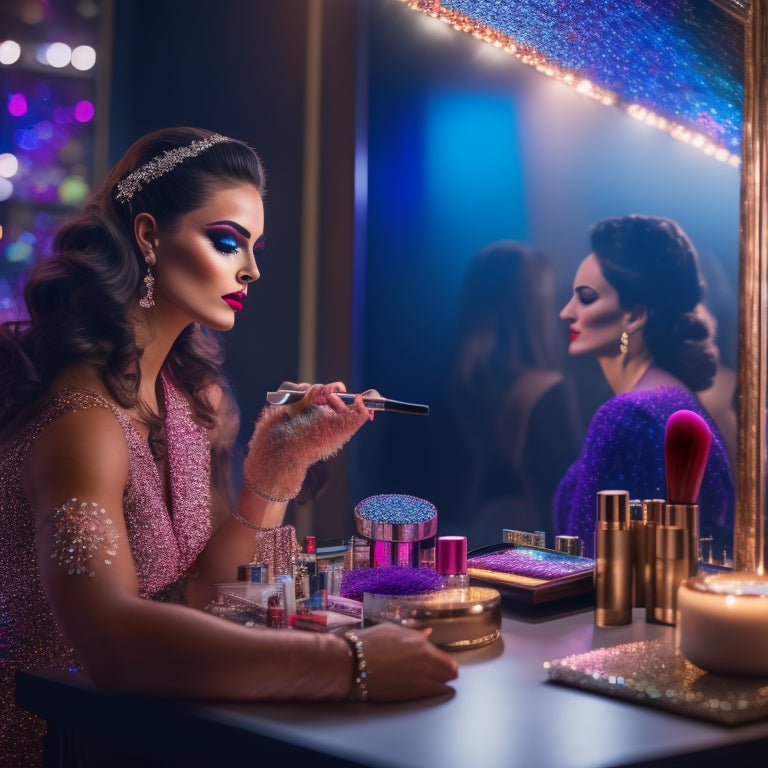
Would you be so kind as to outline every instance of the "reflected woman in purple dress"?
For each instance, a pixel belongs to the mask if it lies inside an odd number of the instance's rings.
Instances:
[[[573,284],[573,295],[559,315],[569,326],[569,354],[595,356],[614,396],[600,407],[591,420],[580,456],[561,480],[553,503],[555,533],[581,536],[588,556],[594,553],[595,507],[598,490],[626,489],[633,498],[666,498],[664,439],[667,419],[676,410],[687,409],[702,415],[712,429],[713,439],[699,499],[701,536],[713,536],[717,553],[732,547],[734,496],[732,473],[724,443],[714,422],[694,394],[711,386],[719,362],[710,319],[702,306],[704,288],[696,252],[685,232],[673,221],[659,217],[632,215],[602,220],[591,231],[591,251],[578,267]]]

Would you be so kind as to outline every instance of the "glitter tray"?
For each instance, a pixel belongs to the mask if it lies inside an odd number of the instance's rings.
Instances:
[[[594,588],[594,560],[553,550],[505,543],[477,549],[469,553],[467,571],[473,584],[490,587],[498,590],[502,596],[521,602],[537,604],[591,592]]]
[[[674,641],[655,640],[629,643],[595,650],[543,663],[551,681],[589,691],[725,725],[736,725],[768,718],[768,679],[717,675],[704,671],[686,659],[675,647]]]

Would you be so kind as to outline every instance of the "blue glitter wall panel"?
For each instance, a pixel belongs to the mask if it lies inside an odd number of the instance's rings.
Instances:
[[[725,160],[740,153],[743,99],[743,26],[744,0],[636,0],[627,3],[614,0],[513,0],[402,0],[409,5],[516,56],[522,61],[606,103],[615,103],[642,120],[652,119],[657,126],[686,141],[693,141]]]

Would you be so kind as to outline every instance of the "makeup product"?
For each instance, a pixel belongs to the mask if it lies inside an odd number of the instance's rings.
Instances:
[[[206,611],[218,616],[246,625],[266,625],[270,620],[269,609],[277,607],[282,609],[285,605],[285,592],[282,584],[276,583],[264,583],[245,581],[238,581],[229,583],[216,584],[216,598],[206,607]]]
[[[237,573],[237,581],[245,581],[259,583],[267,583],[270,581],[269,572],[269,564],[261,562],[253,562],[248,564],[238,566]]]
[[[542,531],[536,531],[530,532],[511,529],[503,529],[502,534],[502,539],[503,543],[512,544],[523,546],[544,548],[546,543],[546,534]]]
[[[365,623],[376,623],[388,621],[419,630],[432,629],[428,640],[442,649],[452,651],[471,649],[490,644],[499,638],[501,626],[501,594],[493,588],[471,586],[467,588],[443,589],[426,595],[410,596],[393,596],[364,594]]]
[[[654,543],[655,530],[651,507],[648,500],[632,499],[630,503],[630,520],[632,559],[632,583],[633,607],[644,607],[646,603],[646,595],[651,582],[651,573],[654,562],[652,554],[655,550]]]
[[[312,536],[305,536],[303,549],[297,555],[294,574],[296,586],[296,594],[297,600],[309,600],[318,592],[318,574],[316,548],[316,538]]]
[[[641,514],[642,524],[636,525],[633,529],[634,579],[639,579],[641,571],[644,584],[644,604],[646,611],[646,621],[653,621],[656,602],[655,594],[656,552],[656,529],[662,524],[665,500],[661,499],[643,499],[642,504]]]
[[[470,580],[467,571],[467,536],[441,536],[437,538],[436,563],[436,570],[442,577],[445,588],[460,588],[469,586]]]
[[[705,470],[712,437],[707,423],[695,412],[679,409],[668,418],[665,435],[665,464],[667,488],[667,501],[663,508],[661,521],[656,526],[655,544],[654,605],[653,619],[657,622],[672,625],[676,624],[677,592],[683,580],[696,574],[698,567],[698,535],[699,531],[697,499]]]
[[[423,499],[405,494],[381,494],[364,498],[355,506],[354,517],[358,533],[369,542],[369,563],[371,567],[394,565],[415,567],[422,566],[435,568],[435,537],[437,529],[437,510],[433,504]]]
[[[632,562],[629,501],[629,492],[622,490],[604,490],[597,493],[597,515],[595,549],[596,554],[595,583],[596,596],[595,625],[605,627],[622,625],[632,623]]]
[[[363,395],[363,402],[366,407],[373,410],[419,415],[429,415],[429,405],[405,402],[379,397]],[[301,391],[281,389],[273,392],[268,392],[266,398],[268,403],[272,405],[285,405],[300,400],[306,393]],[[355,394],[338,392],[334,393],[349,405],[355,401]]]
[[[467,570],[472,584],[488,586],[497,589],[506,597],[522,602],[536,604],[569,597],[593,591],[595,560],[545,549],[500,544],[487,547],[469,553]]]
[[[584,548],[582,539],[580,537],[572,535],[559,535],[555,537],[555,549],[556,551],[581,557],[583,554]]]
[[[341,585],[341,597],[362,602],[364,593],[374,595],[419,595],[440,590],[444,587],[442,577],[433,569],[421,567],[408,567],[394,565],[361,569],[345,573]]]

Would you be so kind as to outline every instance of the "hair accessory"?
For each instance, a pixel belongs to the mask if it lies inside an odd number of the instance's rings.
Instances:
[[[166,151],[140,166],[117,184],[116,198],[119,202],[128,203],[136,193],[140,191],[144,185],[168,173],[185,160],[196,156],[218,143],[231,140],[227,137],[219,134],[213,134],[205,138],[192,141],[190,144]]]
[[[626,355],[628,351],[629,345],[629,337],[627,331],[623,331],[620,335],[619,344],[619,348],[622,355]]]
[[[349,645],[352,652],[354,664],[352,699],[357,701],[364,702],[368,700],[368,686],[367,681],[368,675],[366,658],[365,657],[363,643],[359,636],[353,632],[347,632],[343,636]]]
[[[152,271],[151,264],[147,261],[147,271],[143,279],[144,285],[144,295],[140,298],[139,303],[142,308],[147,310],[151,309],[155,306],[154,295],[154,287],[155,279]]]

